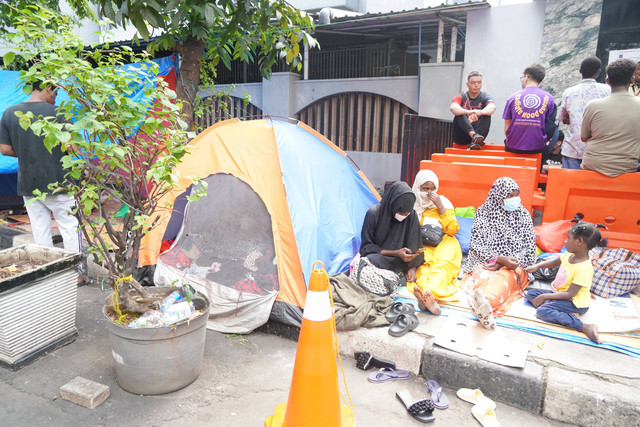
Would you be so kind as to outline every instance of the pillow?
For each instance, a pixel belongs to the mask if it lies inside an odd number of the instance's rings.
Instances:
[[[460,226],[459,230],[455,236],[459,242],[463,253],[467,254],[469,250],[470,241],[472,224],[473,224],[473,218],[469,218],[463,217],[456,215],[456,218]]]

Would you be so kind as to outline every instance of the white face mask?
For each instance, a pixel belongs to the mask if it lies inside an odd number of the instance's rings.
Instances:
[[[396,213],[395,216],[394,216],[397,221],[401,222],[405,220],[409,215],[401,215],[398,213]]]
[[[428,196],[429,196],[429,192],[425,191],[421,191],[420,193],[421,199],[425,202],[429,202],[430,200]]]
[[[504,209],[508,211],[516,211],[520,205],[522,199],[518,196],[515,197],[509,198],[508,199],[504,199]]]

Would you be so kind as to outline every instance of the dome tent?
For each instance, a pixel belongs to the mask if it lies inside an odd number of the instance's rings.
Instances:
[[[321,260],[330,275],[348,270],[349,262],[359,249],[362,223],[367,209],[379,201],[379,196],[361,171],[356,170],[344,152],[317,132],[302,123],[268,118],[250,121],[228,120],[208,128],[193,140],[191,152],[175,170],[177,187],[159,203],[173,205],[173,210],[162,211],[159,224],[143,240],[139,256],[140,265],[157,264],[154,280],[158,286],[170,284],[176,280],[188,282],[208,296],[212,303],[208,328],[226,333],[246,333],[265,323],[271,317],[288,324],[300,325],[312,263]],[[197,176],[207,185],[207,195],[189,203],[186,196],[193,192]],[[176,238],[169,249],[158,256],[162,241]]]

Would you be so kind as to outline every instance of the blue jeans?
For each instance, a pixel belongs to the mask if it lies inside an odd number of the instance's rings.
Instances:
[[[536,309],[536,317],[543,321],[567,327],[582,332],[583,324],[574,313],[584,314],[588,311],[588,307],[582,308],[577,308],[571,300],[547,300]],[[534,299],[539,295],[553,292],[549,290],[538,289],[534,289],[527,292],[526,297],[527,301],[532,304]]]
[[[562,168],[567,169],[580,169],[582,159],[578,159],[570,157],[564,156],[562,156]]]

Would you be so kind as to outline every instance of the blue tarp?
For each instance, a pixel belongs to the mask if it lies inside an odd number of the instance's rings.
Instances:
[[[0,88],[2,88],[0,95],[0,117],[8,107],[25,101],[29,98],[22,90],[22,83],[19,77],[21,72],[15,71],[0,70]],[[174,60],[172,56],[152,60],[158,67],[158,75],[152,74],[151,70],[140,70],[140,80],[137,82],[132,82],[132,87],[136,87],[136,92],[130,97],[137,98],[143,96],[142,91],[147,87],[154,87],[157,83],[156,76],[163,76],[169,73],[174,67]],[[13,195],[17,194],[17,181],[18,161],[16,157],[0,156],[0,196],[5,195]],[[65,92],[59,92],[56,98],[56,105],[60,105],[61,102],[70,100],[68,96]],[[136,63],[123,66],[128,67],[141,68],[143,63]]]

